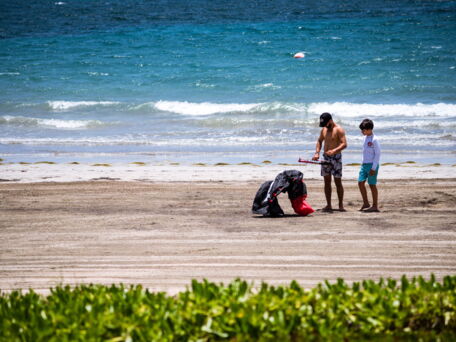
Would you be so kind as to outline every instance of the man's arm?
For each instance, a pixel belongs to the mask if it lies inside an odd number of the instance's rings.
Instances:
[[[339,128],[337,132],[340,141],[339,145],[335,148],[326,152],[327,155],[334,155],[339,153],[348,146],[347,144],[345,132],[343,128]]]
[[[324,140],[323,129],[322,129],[320,133],[320,135],[317,141],[316,146],[316,151],[312,159],[313,160],[318,160],[320,156],[320,152],[322,147],[323,141]]]

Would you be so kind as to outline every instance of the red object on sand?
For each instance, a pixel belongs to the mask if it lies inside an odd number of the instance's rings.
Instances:
[[[290,201],[294,210],[296,214],[303,216],[306,216],[316,211],[305,201],[307,197],[307,195],[303,195],[301,196],[296,198],[292,200],[290,198]]]

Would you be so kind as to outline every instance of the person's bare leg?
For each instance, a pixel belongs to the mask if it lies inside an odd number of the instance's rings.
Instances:
[[[324,176],[324,188],[327,205],[321,210],[324,211],[332,211],[331,199],[332,191],[331,184],[331,180],[332,176],[330,175],[326,176]]]
[[[365,181],[361,182],[358,182],[358,186],[363,200],[363,204],[359,211],[361,211],[370,207],[370,205],[368,199],[367,191],[365,185]]]
[[[371,212],[377,212],[379,211],[378,206],[378,191],[376,185],[369,185],[372,193],[373,201],[373,205],[368,209],[364,211]]]
[[[339,203],[339,210],[342,211],[346,211],[344,208],[343,201],[344,193],[344,189],[342,183],[342,179],[340,178],[336,178],[335,176],[334,180],[336,185],[338,197]]]

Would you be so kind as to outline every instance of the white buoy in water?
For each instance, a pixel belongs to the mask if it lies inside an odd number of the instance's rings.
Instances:
[[[295,54],[294,57],[295,58],[299,59],[300,58],[304,58],[305,56],[304,52],[299,52]]]

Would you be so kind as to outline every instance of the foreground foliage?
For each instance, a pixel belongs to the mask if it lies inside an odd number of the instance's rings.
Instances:
[[[139,286],[126,287],[122,285],[105,286],[101,285],[83,285],[72,288],[68,286],[53,288],[49,296],[41,296],[32,291],[4,293],[0,297],[0,341],[11,341],[204,341],[212,340],[261,341],[355,340],[359,339],[404,340],[456,340],[456,276],[446,276],[440,284],[433,275],[428,281],[421,277],[410,280],[404,277],[399,281],[391,279],[375,281],[365,281],[348,285],[340,278],[334,285],[326,282],[306,291],[293,281],[289,286],[276,287],[263,284],[257,289],[239,279],[225,286],[205,281],[193,281],[190,289],[175,296],[169,296],[164,293],[153,293]]]

